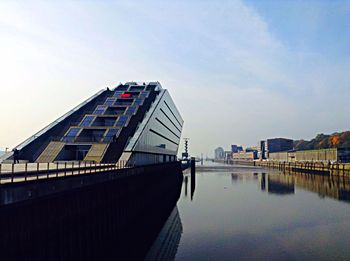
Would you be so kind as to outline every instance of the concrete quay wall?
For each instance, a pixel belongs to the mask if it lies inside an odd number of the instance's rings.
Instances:
[[[4,260],[127,260],[142,260],[150,245],[175,205],[180,195],[183,178],[180,162],[174,162],[137,168],[118,170],[110,172],[68,177],[55,180],[43,180],[39,182],[26,182],[14,188],[12,196],[21,197],[21,201],[14,201],[0,206],[0,250]],[[139,247],[130,253],[130,244]],[[29,191],[31,191],[31,197],[23,198]],[[47,190],[46,194],[40,190]]]

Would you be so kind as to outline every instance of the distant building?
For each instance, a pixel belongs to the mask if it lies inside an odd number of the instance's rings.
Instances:
[[[279,152],[291,150],[293,149],[293,140],[284,138],[276,138],[272,139],[267,139],[265,146],[265,149],[268,157],[269,152],[270,153]]]
[[[233,153],[237,153],[238,152],[237,145],[231,145],[231,152]]]
[[[330,149],[308,150],[296,151],[292,150],[283,152],[279,152],[269,153],[269,160],[273,161],[286,162],[321,162],[326,163],[330,162],[349,163],[350,161],[350,148],[328,148]]]
[[[215,149],[215,153],[213,154],[215,154],[215,158],[216,160],[220,159],[224,159],[225,155],[224,149],[221,147],[219,147]]]
[[[243,147],[241,146],[235,145],[231,145],[231,151],[232,153],[236,153],[242,151],[243,151]]]
[[[266,153],[266,141],[264,140],[260,141],[259,140],[258,147],[258,158],[261,160],[268,158],[265,156],[267,156]]]
[[[245,160],[252,161],[256,159],[257,159],[257,151],[255,150],[251,150],[253,151],[241,151],[237,153],[233,153],[232,156],[233,160]]]
[[[258,151],[256,147],[249,147],[248,149],[247,147],[245,151],[248,152],[257,152]]]
[[[227,162],[232,159],[232,152],[230,151],[225,151],[224,154],[225,161],[227,161]]]

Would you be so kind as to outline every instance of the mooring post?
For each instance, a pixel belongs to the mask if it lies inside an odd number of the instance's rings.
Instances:
[[[195,189],[195,181],[196,183],[195,176],[195,158],[193,157],[192,156],[190,160],[191,172],[191,199],[192,201]]]
[[[57,161],[56,163],[56,177],[58,177],[59,168],[59,164]]]
[[[37,164],[37,179],[39,179],[39,161]]]
[[[191,171],[191,176],[195,174],[195,158],[193,157],[192,156],[190,161]]]
[[[27,181],[27,168],[28,170],[27,165],[28,164],[26,161],[25,166],[25,181]]]
[[[14,177],[14,164],[12,164],[12,169],[11,174],[12,172],[11,177],[11,183],[13,183]]]
[[[49,166],[50,163],[48,161],[47,166],[47,178],[49,178],[49,170],[50,164]]]

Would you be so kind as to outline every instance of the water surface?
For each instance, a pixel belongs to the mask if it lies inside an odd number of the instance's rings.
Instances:
[[[236,166],[231,169],[223,168],[216,164],[216,168],[197,168],[195,191],[189,173],[185,173],[185,177],[180,198],[177,205],[178,217],[182,228],[175,230],[181,233],[175,256],[175,260],[308,260],[312,259],[327,260],[350,260],[350,186],[348,180],[303,174],[284,174],[273,170],[259,169],[251,167]]]

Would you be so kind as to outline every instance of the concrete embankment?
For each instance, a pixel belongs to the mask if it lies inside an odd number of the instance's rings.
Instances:
[[[2,259],[9,260],[142,260],[152,242],[176,204],[180,194],[183,177],[180,162],[161,164],[130,169],[124,169],[102,173],[91,174],[44,180],[5,185],[1,185],[2,197],[6,198],[0,208],[0,248]]]
[[[306,173],[324,175],[334,175],[350,177],[350,163],[343,163],[327,164],[320,162],[287,162],[265,161],[231,161],[227,164],[235,164],[242,165],[257,166],[266,168],[270,168],[277,169],[283,171],[288,171]]]

